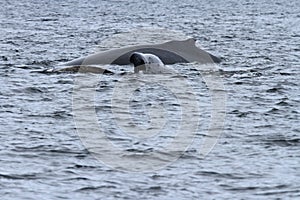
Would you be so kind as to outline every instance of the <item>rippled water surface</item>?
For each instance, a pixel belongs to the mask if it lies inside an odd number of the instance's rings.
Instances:
[[[300,40],[300,4],[298,0],[254,1],[221,0],[211,1],[131,1],[127,0],[113,1],[50,1],[2,1],[0,9],[0,85],[0,135],[1,139],[0,154],[0,199],[212,199],[300,199],[300,129],[299,125],[300,99],[300,58],[299,54]],[[150,29],[162,28],[179,31],[198,40],[202,48],[222,58],[222,63],[217,66],[217,74],[222,78],[227,94],[225,123],[222,134],[213,150],[203,159],[200,155],[202,142],[209,127],[209,121],[212,108],[209,89],[204,78],[216,73],[194,68],[197,64],[178,64],[171,66],[181,74],[161,76],[166,85],[146,82],[143,77],[158,79],[157,75],[132,75],[130,66],[107,66],[119,73],[115,75],[93,75],[97,81],[94,93],[96,119],[113,145],[124,150],[119,155],[122,160],[114,160],[116,155],[111,154],[113,164],[100,162],[85,144],[84,138],[75,130],[86,130],[74,120],[74,91],[79,74],[45,74],[36,72],[99,50],[122,45],[126,39],[118,39],[116,44],[107,41],[118,34],[144,27]],[[121,166],[136,168],[143,160],[143,154],[162,150],[165,143],[171,142],[176,136],[176,128],[185,115],[179,96],[188,102],[186,109],[192,108],[189,113],[194,117],[189,117],[191,126],[197,124],[191,145],[186,148],[180,158],[155,171],[141,172],[130,172]],[[111,104],[116,86],[126,89],[121,83],[125,76],[129,84],[140,84],[129,99],[128,110],[121,111],[122,102]],[[170,90],[170,86],[184,89],[179,81],[181,75],[191,89],[177,95]],[[146,39],[154,44],[166,35],[162,32]],[[138,135],[123,134],[133,126],[139,126]],[[152,164],[170,157],[151,157]],[[189,140],[190,129],[184,126],[183,132]],[[175,150],[161,155],[181,155]],[[90,123],[90,114],[80,118]],[[178,140],[178,146],[185,144],[185,140]]]

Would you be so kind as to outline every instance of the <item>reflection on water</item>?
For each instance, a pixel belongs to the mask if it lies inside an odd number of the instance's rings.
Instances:
[[[212,122],[211,116],[218,117],[216,113],[209,109],[212,100],[209,94],[207,86],[200,76],[194,80],[189,79],[188,71],[192,65],[182,65],[180,69],[180,74],[157,74],[153,75],[145,74],[137,74],[129,73],[125,75],[118,75],[112,76],[85,74],[80,74],[76,76],[73,97],[73,111],[78,133],[84,145],[100,160],[111,167],[116,167],[128,171],[151,171],[162,168],[176,160],[184,153],[199,135],[207,135],[210,139],[211,144],[206,143],[206,149],[199,153],[207,154],[215,143],[221,131],[216,135],[210,134],[216,132],[216,128],[223,128],[214,126],[219,122]],[[135,156],[129,161],[123,158],[128,156]],[[212,131],[206,131],[207,125],[209,125]],[[137,154],[143,157],[143,163],[140,157],[136,157]],[[221,100],[225,101],[224,97],[220,96]],[[151,156],[151,161],[145,158]],[[184,78],[181,73],[186,74]],[[225,120],[220,117],[220,121]]]

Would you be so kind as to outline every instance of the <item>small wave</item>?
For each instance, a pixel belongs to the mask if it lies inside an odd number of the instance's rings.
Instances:
[[[281,92],[282,88],[276,87],[268,89],[267,88],[266,92],[271,93],[276,93]]]
[[[298,138],[294,138],[296,139],[268,139],[264,140],[264,142],[266,145],[273,146],[275,145],[283,147],[298,146],[300,145],[300,139]]]
[[[288,187],[288,185],[280,184],[282,185],[268,186],[246,186],[236,187],[229,185],[222,185],[226,190],[235,191],[239,191],[243,192],[259,190],[269,190],[278,189],[276,190],[286,188]]]
[[[0,180],[1,178],[5,179],[18,180],[31,180],[38,179],[38,176],[35,174],[0,174]]]
[[[53,65],[53,61],[48,60],[44,60],[38,61],[34,60],[34,61],[29,62],[24,65],[25,66],[29,67],[30,69],[29,65],[30,67],[31,65],[34,70],[36,67],[37,66],[41,66],[39,67],[43,66],[44,67],[51,66]]]
[[[83,187],[79,189],[75,190],[75,192],[91,191],[93,191],[103,189],[115,189],[118,187],[111,185],[103,185],[99,186],[89,186]]]

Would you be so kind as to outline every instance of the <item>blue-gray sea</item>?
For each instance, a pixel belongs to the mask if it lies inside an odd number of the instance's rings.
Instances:
[[[300,1],[234,0],[169,1],[139,0],[67,0],[63,1],[1,0],[0,13],[0,164],[0,195],[2,200],[29,199],[213,199],[300,199],[300,26]],[[118,156],[125,159],[116,160],[113,154],[110,160],[119,163],[118,167],[101,161],[89,151],[79,133],[74,114],[74,89],[76,80],[80,74],[60,73],[46,74],[37,72],[94,52],[102,48],[111,48],[104,41],[119,34],[143,28],[178,31],[196,39],[201,48],[221,58],[221,62],[212,73],[194,69],[195,63],[172,65],[187,81],[192,93],[187,89],[184,99],[188,102],[193,95],[199,104],[188,103],[182,106],[179,99],[167,86],[179,84],[180,92],[184,89],[177,80],[178,76],[163,76],[168,83],[165,87],[158,84],[142,84],[132,95],[128,112],[132,114],[132,120],[147,131],[151,130],[151,114],[155,123],[165,111],[168,118],[164,123],[164,131],[147,136],[140,131],[138,137],[124,134],[115,122],[116,120],[125,126],[131,126],[128,119],[122,119],[121,111],[111,111],[112,95],[118,85],[126,76],[129,83],[141,83],[147,75],[135,76],[120,75],[122,71],[131,72],[131,66],[106,66],[121,72],[114,75],[97,75],[98,83],[94,92],[96,101],[94,108],[99,124],[106,133],[108,139],[118,148],[124,149]],[[127,165],[130,160],[132,166],[139,165],[144,153],[154,152],[173,139],[176,128],[183,120],[180,113],[193,105],[199,108],[200,112],[190,113],[196,116],[190,119],[192,125],[195,119],[200,122],[192,143],[179,158],[158,169],[152,170],[131,171]],[[227,98],[223,103],[226,109],[225,122],[220,136],[211,152],[204,159],[199,153],[203,139],[209,128],[212,107],[209,89],[202,75],[205,74],[217,73],[222,80]],[[163,31],[149,38],[154,45],[163,37]],[[158,162],[159,157],[153,157],[149,165]],[[145,35],[145,31],[134,31],[138,35]],[[89,116],[79,116],[88,122]],[[128,158],[127,152],[137,156]],[[156,75],[149,75],[150,78],[157,79]],[[123,43],[124,38],[116,42]],[[127,166],[125,170],[119,166]]]

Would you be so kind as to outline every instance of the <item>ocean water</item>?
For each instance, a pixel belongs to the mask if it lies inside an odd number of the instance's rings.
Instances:
[[[299,125],[300,109],[300,33],[300,1],[239,1],[235,0],[211,1],[132,1],[128,0],[110,1],[53,1],[14,0],[1,2],[0,13],[0,84],[0,140],[0,199],[300,199],[300,129]],[[179,37],[171,31],[177,31],[197,40],[201,48],[221,58],[222,62],[212,70],[195,63],[169,66],[178,71],[178,75],[133,75],[131,66],[104,66],[118,72],[114,75],[104,75],[57,73],[45,74],[37,72],[99,50],[114,48],[133,43],[135,37],[151,43],[158,43],[166,39]],[[226,117],[216,118],[224,121],[224,127],[218,127],[220,136],[208,137],[214,108],[212,97],[213,93],[225,109]],[[200,155],[207,138],[214,138],[217,143],[205,158]],[[209,80],[218,80],[222,87],[215,91],[210,87]],[[92,87],[83,87],[78,80],[91,80]],[[109,139],[110,143],[95,133],[100,131]],[[166,150],[166,144],[173,143],[175,148]],[[77,112],[80,108],[87,113]],[[130,39],[126,34],[135,36]],[[128,104],[128,110],[123,109]],[[138,126],[138,132],[133,131]],[[112,144],[108,149],[106,144]]]

